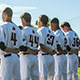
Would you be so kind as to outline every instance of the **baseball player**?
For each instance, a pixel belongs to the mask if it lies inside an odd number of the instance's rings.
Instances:
[[[21,43],[21,39],[20,41],[21,34],[20,36],[21,33],[19,29],[16,25],[16,24],[12,22],[12,18],[13,12],[11,8],[7,7],[3,10],[2,14],[2,18],[4,23],[0,27],[2,34],[0,34],[1,35],[3,36],[0,38],[0,47],[2,51],[2,53],[0,50],[1,56],[1,65],[0,76],[1,80],[13,80],[11,79],[16,80],[21,80],[20,75],[20,63],[17,55],[15,54],[11,54],[14,53],[12,52],[17,53],[16,50],[17,47],[18,49]]]
[[[47,26],[48,21],[48,17],[46,15],[43,15],[39,16],[39,18],[38,26],[39,26],[38,32],[40,36],[40,49],[38,57],[39,62],[39,66],[40,80],[53,80],[54,72],[54,57],[53,56],[55,53],[54,49],[57,49],[56,46],[58,43],[58,42],[52,30],[50,30]]]
[[[66,50],[67,40],[63,32],[59,27],[59,20],[57,18],[53,18],[51,21],[51,29],[55,32],[53,33],[57,36],[55,37],[58,37],[58,41],[59,40],[61,44],[60,43],[61,48],[59,52],[60,53],[56,53],[58,54],[54,56],[55,58],[55,80],[67,80],[67,59],[65,55],[66,54]]]
[[[20,68],[21,72],[21,80],[31,80],[29,79],[34,80],[39,80],[39,75],[38,62],[37,53],[34,51],[33,50],[38,50],[39,42],[39,35],[36,30],[37,29],[34,29],[31,25],[31,15],[28,13],[27,12],[23,13],[20,17],[22,22],[23,27],[24,27],[22,31],[22,35],[23,35],[25,42],[26,40],[25,47],[28,47],[32,49],[32,50],[29,51],[31,52],[27,52],[27,50],[25,53],[23,52],[20,54],[20,64],[21,70]],[[25,50],[21,50],[23,51]]]
[[[68,51],[67,58],[67,76],[68,74],[67,79],[70,80],[79,80],[78,77],[77,73],[78,67],[78,56],[77,56],[79,45],[79,38],[76,32],[72,30],[70,24],[68,22],[64,22],[61,26],[61,27],[66,34],[66,36],[69,42],[69,47],[67,47]]]

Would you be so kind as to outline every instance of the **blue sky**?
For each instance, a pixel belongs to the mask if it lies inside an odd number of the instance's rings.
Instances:
[[[19,17],[20,17],[20,16],[23,12],[27,12],[31,13],[32,17],[32,24],[34,25],[36,20],[37,20],[39,15],[44,14],[48,15],[50,19],[51,17],[51,20],[54,16],[55,17],[59,18],[60,22],[60,24],[65,21],[71,22],[70,23],[72,27],[74,31],[75,30],[78,34],[80,37],[80,29],[79,31],[80,27],[80,0],[0,0],[0,25],[2,22],[1,15],[1,11],[4,7],[8,6],[12,8],[14,12],[13,20],[17,25],[21,25],[21,21]]]

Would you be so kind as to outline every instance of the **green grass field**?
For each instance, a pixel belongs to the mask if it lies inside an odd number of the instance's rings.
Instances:
[[[80,68],[79,66],[78,72],[79,80],[80,80]]]

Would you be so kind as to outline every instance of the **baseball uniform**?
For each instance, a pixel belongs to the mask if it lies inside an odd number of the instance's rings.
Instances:
[[[17,55],[10,52],[3,52],[5,51],[1,52],[1,71],[0,72],[1,80],[13,80],[11,79],[16,80],[21,80],[20,75],[20,64],[19,59]],[[1,29],[2,27],[3,37],[2,35],[3,40],[2,38],[1,42],[4,42],[6,47],[13,49],[18,48],[19,48],[19,47],[21,43],[21,39],[20,41],[21,34],[20,36],[21,32],[17,26],[15,26],[17,25],[11,22],[4,22],[4,24],[0,26]]]
[[[39,80],[39,73],[38,64],[38,60],[37,55],[29,54],[25,54],[25,56],[23,52],[20,56],[20,64],[21,70],[20,68],[21,72],[21,80],[30,80],[31,77],[31,80]],[[29,26],[27,26],[22,30],[22,34],[26,42],[24,45],[34,50],[36,49],[37,51],[39,44],[39,35],[36,30],[36,29],[33,28]]]
[[[38,56],[39,64],[39,70],[40,76],[40,80],[47,80],[48,78],[47,79],[48,75],[51,76],[49,79],[49,80],[53,80],[52,79],[52,76],[54,76],[54,57],[42,51],[40,47],[40,51]],[[54,50],[55,49],[56,49],[57,42],[58,43],[56,38],[52,30],[51,31],[48,27],[44,27],[44,26],[40,28],[39,27],[38,32],[40,36],[40,44],[42,44],[46,46],[47,48],[48,46],[48,49]],[[50,78],[51,78],[51,79],[50,79]]]
[[[62,53],[58,54],[57,54],[54,56],[55,60],[55,80],[67,80],[67,57]],[[57,29],[54,33],[58,39],[60,43],[60,45],[62,49],[62,50],[66,50],[67,40],[65,36],[65,35],[61,29]]]
[[[69,53],[68,55],[67,53],[67,69],[68,77],[67,75],[68,80],[78,80],[77,69],[78,71],[78,56],[77,55],[73,53]],[[74,50],[79,48],[79,43],[78,45],[79,41],[79,38],[77,34],[75,34],[77,33],[72,30],[71,30],[67,32],[66,35],[67,38],[69,42],[69,47],[70,45],[71,49],[75,49]]]

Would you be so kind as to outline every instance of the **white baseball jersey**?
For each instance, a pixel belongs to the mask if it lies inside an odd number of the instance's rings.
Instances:
[[[79,49],[79,37],[76,33],[75,31],[71,30],[67,32],[66,35],[66,36],[69,41],[69,46],[73,49]]]
[[[28,27],[26,27],[22,30],[22,34],[26,42],[26,44],[23,44],[33,49],[38,49],[39,43],[39,35],[36,30],[37,29],[35,29],[31,27],[26,26]]]
[[[64,50],[66,50],[66,46],[68,43],[67,39],[65,35],[62,30],[59,29],[55,32],[54,33],[58,39],[60,43],[61,48]]]
[[[54,34],[53,31],[46,27],[41,27],[43,28],[39,28],[38,32],[40,36],[40,44],[43,44],[47,47],[52,50],[57,48],[56,45],[60,43],[59,42],[57,38]],[[39,51],[43,53],[45,52]]]
[[[3,37],[2,42],[4,42],[7,47],[12,49],[16,48],[20,48],[18,47],[20,46],[22,41],[22,37],[21,36],[23,35],[20,35],[21,33],[20,29],[16,26],[16,24],[9,22],[5,22],[4,24],[0,26],[3,30],[3,34],[2,39]]]

